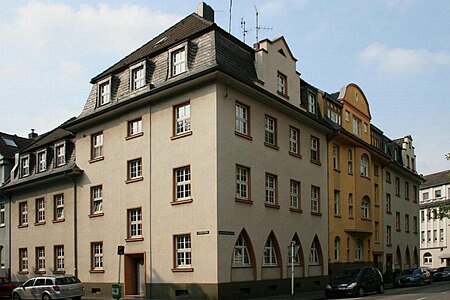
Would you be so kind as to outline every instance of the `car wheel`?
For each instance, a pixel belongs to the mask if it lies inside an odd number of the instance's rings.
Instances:
[[[381,283],[377,291],[379,294],[383,294],[384,292],[384,285],[382,284]]]
[[[15,300],[21,300],[20,295],[16,293],[15,292],[12,296],[12,299]]]
[[[360,287],[357,292],[357,296],[359,297],[363,297],[365,292],[363,287]]]
[[[42,300],[51,300],[51,299],[50,295],[46,294],[43,294],[42,296]]]

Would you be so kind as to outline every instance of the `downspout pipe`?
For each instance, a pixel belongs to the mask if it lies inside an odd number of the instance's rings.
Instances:
[[[77,221],[77,175],[81,174],[80,173],[76,173],[72,172],[70,175],[65,173],[66,178],[68,178],[73,184],[73,208],[74,212],[73,213],[74,219],[73,223],[74,227],[73,231],[74,233],[73,240],[74,238],[74,274],[77,278],[78,276],[78,235],[77,230],[78,232]]]
[[[8,219],[8,272],[7,276],[12,282],[11,271],[11,262],[12,256],[11,252],[12,248],[11,243],[12,243],[11,234],[11,197],[7,194],[4,192],[0,190],[0,196],[4,197],[7,200],[9,212]]]

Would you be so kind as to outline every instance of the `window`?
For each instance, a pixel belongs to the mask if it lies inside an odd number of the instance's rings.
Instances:
[[[27,202],[23,202],[19,204],[19,214],[20,212],[19,221],[19,226],[27,226],[28,224],[28,207]]]
[[[424,264],[432,264],[432,254],[428,252],[424,254]]]
[[[339,237],[336,237],[334,241],[334,261],[339,261],[340,239]]]
[[[265,118],[265,144],[267,145],[276,146],[277,144],[277,123],[276,119],[266,115]]]
[[[366,123],[364,123],[364,133],[368,133],[368,124]]]
[[[374,237],[375,243],[378,243],[379,241],[379,222],[375,222],[375,228],[374,232],[375,230],[374,234],[375,232]]]
[[[46,151],[47,150],[42,150],[38,152],[37,153],[37,170],[38,172],[42,172],[46,170],[47,168]]]
[[[418,223],[417,218],[415,215],[413,218],[413,233],[416,234],[417,234],[418,227]]]
[[[250,176],[250,170],[249,168],[237,165],[236,168],[236,197],[237,199],[246,200],[250,200],[249,190]]]
[[[25,177],[29,175],[30,173],[30,167],[29,163],[30,163],[29,155],[27,155],[20,158],[20,163],[21,177]]]
[[[386,237],[386,242],[387,246],[390,246],[391,244],[391,226],[387,226]]]
[[[395,177],[395,186],[396,196],[400,196],[400,179],[399,177]]]
[[[290,182],[290,207],[293,209],[300,209],[301,207],[299,202],[300,198],[300,182],[292,180]]]
[[[188,235],[179,235],[174,237],[175,243],[175,268],[183,269],[184,268],[191,268],[192,262],[192,257],[191,259],[192,254],[191,245],[191,237],[188,233]]]
[[[410,232],[409,216],[408,214],[405,214],[404,223],[405,221],[405,232]]]
[[[139,118],[134,120],[128,121],[128,132],[127,136],[130,137],[138,135],[142,133],[142,118]]]
[[[405,199],[408,200],[409,200],[409,182],[405,181]]]
[[[308,93],[308,112],[313,113],[311,114],[316,114],[316,99],[315,95]]]
[[[264,249],[263,266],[276,266],[278,265],[277,262],[276,252],[274,243],[271,237],[269,237],[266,241]]]
[[[235,245],[233,255],[233,267],[251,267],[251,262],[248,247],[244,237],[242,233],[241,233],[238,238]]]
[[[182,47],[171,52],[171,56],[172,72],[172,76],[175,76],[185,72],[187,70],[186,65],[187,67],[186,60],[186,51],[185,47]]]
[[[275,205],[277,204],[277,176],[270,174],[266,173],[265,178],[265,200],[266,204]]]
[[[319,254],[318,249],[316,243],[318,243],[314,240],[312,245],[310,249],[309,260],[309,265],[319,265]]]
[[[5,203],[0,203],[0,227],[6,226],[5,225],[5,215],[6,217]]]
[[[174,170],[175,184],[175,201],[186,200],[187,200],[191,198],[191,177],[190,166],[185,167],[179,168]]]
[[[64,246],[62,245],[56,245],[58,246],[54,246],[54,268],[55,272],[64,272],[65,268],[64,257]]]
[[[99,88],[98,95],[99,93],[98,102],[98,106],[101,106],[110,103],[111,99],[111,88],[110,79],[109,79],[105,81],[98,84]]]
[[[400,231],[401,230],[400,217],[400,212],[396,212],[396,231]]]
[[[103,263],[103,242],[91,242],[91,271],[103,271],[104,266]]]
[[[387,193],[386,196],[386,211],[387,213],[391,213],[391,194]]]
[[[300,154],[299,139],[300,134],[299,133],[299,129],[290,126],[289,131],[289,152],[292,154],[298,155]]]
[[[145,67],[145,62],[143,62],[138,65],[132,68],[130,74],[131,72],[131,81],[130,79],[131,84],[131,88],[132,90],[136,90],[142,87],[146,84]]]
[[[128,238],[133,239],[137,238],[141,238],[143,237],[142,232],[142,213],[141,208],[136,208],[134,209],[129,209],[128,212]]]
[[[442,195],[441,190],[436,190],[435,193],[435,199],[441,198]]]
[[[354,217],[353,214],[353,197],[352,193],[350,193],[348,199],[348,216],[349,218],[353,218]]]
[[[411,158],[411,167],[414,172],[415,170],[415,159],[413,158]]]
[[[175,117],[175,135],[179,135],[184,134],[190,131],[191,130],[190,121],[190,103],[188,102],[174,107]]]
[[[38,198],[40,199],[36,199],[36,223],[41,223],[45,222],[45,202],[44,198]]]
[[[66,163],[65,152],[65,144],[64,142],[55,145],[56,164],[56,166],[61,166],[65,164]]]
[[[361,157],[360,166],[360,175],[365,177],[369,177],[369,159],[367,155],[365,154],[364,153]]]
[[[36,247],[36,273],[44,273],[45,271],[45,248],[43,247]]]
[[[102,132],[98,132],[100,133],[93,134],[91,137],[91,149],[92,147],[91,155],[91,159],[97,159],[103,157],[103,152],[102,150],[104,141]]]
[[[416,203],[417,203],[418,199],[417,201],[418,197],[418,193],[417,186],[415,185],[413,185],[413,202]],[[449,195],[450,197],[450,192]]]
[[[356,243],[355,254],[355,260],[362,260],[363,258],[363,243],[361,239],[357,239]]]
[[[311,212],[314,213],[319,213],[320,211],[320,188],[315,186],[311,186]]]
[[[444,229],[440,229],[440,242],[444,242]]]
[[[361,120],[355,117],[353,117],[353,133],[358,136],[361,136]]]
[[[434,229],[433,232],[433,238],[434,242],[437,242],[438,240],[437,233],[437,229]]]
[[[20,258],[19,265],[19,272],[22,273],[28,273],[28,252],[27,248],[20,248],[19,251],[19,260]]]
[[[420,213],[421,211],[421,222],[423,223],[425,220],[425,210],[421,210]]]
[[[91,187],[91,214],[94,215],[99,214],[103,214],[103,210],[102,208],[103,204],[102,191],[102,187],[100,184],[99,186]]]
[[[333,144],[333,167],[335,170],[339,170],[339,161],[340,157],[339,150],[339,146],[335,144]]]
[[[340,207],[339,192],[340,191],[334,190],[334,215],[336,216],[340,215]]]
[[[425,243],[426,238],[425,235],[425,231],[421,231],[421,239],[422,243]]]
[[[327,110],[328,116],[328,118],[335,123],[339,125],[341,125],[341,121],[340,110],[334,109],[336,108],[328,107],[328,112]]]
[[[391,183],[391,173],[388,171],[386,171],[386,182]]]
[[[128,173],[127,180],[133,180],[142,179],[142,160],[143,159],[139,158],[137,159],[136,159],[128,161]]]
[[[375,205],[378,205],[379,203],[379,186],[378,184],[374,184],[374,195]]]
[[[348,163],[348,174],[353,174],[353,153],[352,149],[348,149],[347,155]]]
[[[345,111],[345,119],[348,123],[350,120],[350,112],[346,110]]]
[[[320,161],[320,142],[318,138],[311,136],[311,161],[314,162],[319,163]]]
[[[427,230],[427,237],[429,244],[432,240],[431,233],[431,230]]]
[[[287,91],[287,79],[286,75],[283,74],[279,72],[277,74],[277,92],[282,95],[287,96],[288,92]]]
[[[369,219],[370,217],[370,201],[368,197],[364,197],[362,200],[362,218],[365,219]]]
[[[249,125],[249,107],[240,103],[236,103],[235,108],[235,129],[236,133],[242,134],[247,136],[250,134]]]
[[[374,174],[375,176],[379,176],[379,166],[378,165],[374,165]]]

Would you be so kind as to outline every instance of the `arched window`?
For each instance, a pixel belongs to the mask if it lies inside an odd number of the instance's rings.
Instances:
[[[428,252],[427,251],[424,255],[423,260],[424,264],[432,264],[432,254]]]
[[[309,265],[319,265],[319,257],[318,248],[316,244],[316,241],[314,241],[310,249],[309,261]]]
[[[334,259],[335,261],[339,261],[340,251],[340,237],[336,237],[334,241]]]
[[[370,199],[366,196],[362,198],[362,203],[361,210],[362,208],[362,213],[361,217],[365,219],[369,219],[370,217]]]
[[[363,258],[363,243],[361,239],[358,239],[356,242],[355,255],[355,259],[358,260],[362,260]]]
[[[242,233],[241,233],[238,238],[235,245],[233,255],[233,267],[251,267],[251,260],[249,250],[245,241],[245,239]]]
[[[360,166],[360,175],[362,176],[369,177],[369,159],[367,155],[365,154],[364,153],[361,157]]]
[[[263,264],[263,266],[278,266],[276,251],[276,246],[271,235],[266,241],[264,249]]]

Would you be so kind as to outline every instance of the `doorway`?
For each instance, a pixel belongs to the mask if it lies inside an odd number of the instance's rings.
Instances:
[[[132,295],[145,296],[145,288],[146,284],[145,279],[145,253],[134,253],[132,254],[125,254],[124,264],[125,274],[125,278],[124,295]]]

